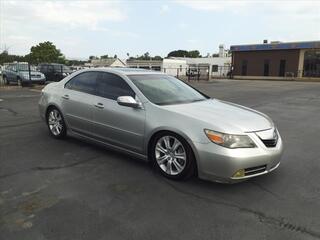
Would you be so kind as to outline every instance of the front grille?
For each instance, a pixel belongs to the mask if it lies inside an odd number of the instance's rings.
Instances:
[[[261,139],[261,140],[265,145],[265,146],[270,148],[271,147],[275,147],[277,144],[277,137],[276,139],[272,139],[264,140]]]
[[[265,146],[269,148],[274,147],[277,145],[278,137],[278,135],[277,130],[274,130],[273,137],[272,139],[264,139],[260,138],[262,142],[263,142]]]
[[[266,169],[267,165],[261,165],[261,166],[246,168],[245,171],[245,176],[248,176],[264,172],[265,170],[266,172]]]
[[[31,77],[34,78],[40,78],[42,76],[38,74],[39,75],[32,74]]]

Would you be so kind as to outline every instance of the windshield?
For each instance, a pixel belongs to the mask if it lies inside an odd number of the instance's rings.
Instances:
[[[28,64],[17,64],[18,70],[21,71],[29,71],[29,69]],[[37,71],[37,70],[34,66],[30,65],[30,71]]]
[[[52,65],[56,73],[57,72],[71,72],[71,69],[68,67],[64,65],[57,64],[53,64],[55,65]]]
[[[208,97],[199,92],[183,82],[171,76],[155,74],[156,75],[132,75],[128,76],[132,81],[146,97],[152,102],[159,105],[166,105],[173,104],[188,103],[198,101],[206,100]]]

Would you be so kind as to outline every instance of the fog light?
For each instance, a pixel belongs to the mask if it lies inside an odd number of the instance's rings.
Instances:
[[[233,176],[233,177],[237,178],[246,176],[245,175],[245,170],[243,169],[238,170]]]

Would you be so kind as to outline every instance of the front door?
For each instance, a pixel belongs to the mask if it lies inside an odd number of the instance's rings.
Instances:
[[[104,72],[100,72],[97,79],[97,89],[96,106],[94,112],[95,129],[94,130],[95,135],[104,141],[108,143],[128,149],[137,152],[142,153],[143,149],[145,118],[145,110],[118,105],[117,100],[118,96],[131,96],[135,98],[135,93],[126,82],[126,81],[119,76],[111,73]]]
[[[77,75],[67,82],[63,90],[62,99],[61,98],[62,103],[61,105],[63,114],[69,128],[73,131],[84,135],[91,136],[93,127],[93,115],[94,105],[96,100],[95,91],[96,78],[98,73],[93,71],[91,72],[87,72],[81,73]]]

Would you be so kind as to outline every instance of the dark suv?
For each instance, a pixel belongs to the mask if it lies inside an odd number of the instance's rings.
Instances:
[[[40,72],[44,74],[46,76],[46,80],[49,81],[54,81],[56,82],[61,80],[68,75],[72,73],[72,70],[68,67],[62,64],[48,63],[41,63],[43,64],[39,64],[38,68]]]

